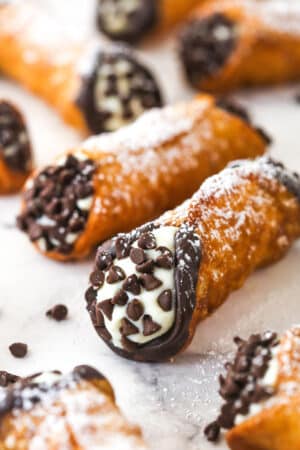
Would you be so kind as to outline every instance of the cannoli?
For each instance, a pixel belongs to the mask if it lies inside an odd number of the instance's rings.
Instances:
[[[60,29],[58,25],[29,1],[17,0],[0,5],[0,70],[43,98],[58,110],[66,122],[89,134],[114,130],[132,121],[145,110],[162,104],[161,94],[155,79],[149,70],[137,60],[134,54],[126,48],[109,46],[95,43],[82,44],[75,42]]]
[[[90,286],[86,293],[87,307],[96,331],[111,349],[121,356],[139,361],[163,361],[173,357],[186,348],[193,338],[197,325],[223,303],[232,291],[241,287],[249,275],[256,269],[278,260],[285,254],[294,240],[300,236],[300,177],[296,174],[292,174],[280,164],[265,158],[241,161],[205,181],[195,195],[177,208],[166,213],[159,218],[127,234],[120,234],[99,247],[93,272],[90,277]]]
[[[0,448],[4,450],[26,450],[31,449],[56,450],[60,449],[77,450],[113,450],[117,449],[132,450],[147,450],[139,428],[131,425],[121,414],[116,404],[112,388],[108,381],[96,370],[87,366],[78,366],[71,374],[62,376],[58,371],[41,373],[21,380],[10,386],[0,391]]]
[[[98,8],[97,17],[99,29],[112,39],[126,41],[134,44],[151,32],[169,29],[171,26],[184,19],[191,10],[203,0],[107,0],[98,0]]]
[[[206,427],[205,432],[208,439],[212,441],[218,440],[221,428],[227,429],[226,439],[230,449],[235,450],[298,450],[300,441],[300,326],[295,326],[280,337],[276,333],[268,332],[252,335],[247,341],[236,337],[237,350],[234,360],[226,364],[226,374],[219,377],[220,394],[224,400],[218,419]]]
[[[27,178],[30,174],[32,169],[32,153],[29,135],[27,128],[22,115],[18,109],[11,103],[4,100],[0,100],[0,194],[7,194],[16,192],[21,189]]]
[[[141,224],[156,217],[169,208],[176,206],[195,191],[206,177],[221,170],[228,162],[238,158],[255,157],[264,153],[266,142],[251,126],[237,117],[215,106],[213,98],[209,96],[202,96],[192,101],[148,112],[134,123],[112,134],[107,134],[92,138],[35,174],[26,184],[22,211],[18,221],[19,227],[27,233],[38,249],[51,258],[62,260],[78,259],[87,255],[96,245],[119,232],[128,231]]]
[[[288,2],[284,0],[268,0],[264,1],[244,0],[219,0],[210,2],[196,10],[181,32],[179,39],[179,53],[188,80],[198,89],[203,89],[209,91],[225,91],[243,86],[263,85],[281,83],[300,79],[300,2]]]

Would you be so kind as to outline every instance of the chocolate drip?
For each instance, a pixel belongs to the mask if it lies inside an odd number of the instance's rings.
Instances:
[[[199,238],[192,228],[182,225],[175,234],[175,262],[174,276],[175,294],[175,321],[173,327],[165,334],[145,344],[138,344],[131,341],[126,337],[123,338],[123,349],[117,347],[112,343],[111,338],[105,327],[104,321],[99,319],[99,315],[97,309],[96,290],[93,297],[90,292],[91,288],[89,288],[86,295],[87,307],[96,330],[112,350],[123,357],[140,361],[161,361],[169,359],[177,354],[182,348],[186,342],[189,336],[189,327],[193,312],[196,305],[196,288],[198,277],[199,267],[201,260],[201,244]],[[96,260],[96,266],[107,267],[112,264],[116,256],[116,244],[121,238],[124,248],[129,248],[134,241],[143,242],[143,245],[150,244],[149,233],[160,226],[152,222],[128,234],[119,235],[116,239],[110,241],[98,249]],[[149,318],[146,318],[146,332],[153,331],[157,324],[150,323]],[[144,237],[147,232],[147,238]],[[165,304],[164,307],[169,308]]]
[[[27,129],[23,117],[16,107],[10,103],[2,100],[0,103],[0,158],[3,158],[8,167],[13,170],[19,172],[28,172],[31,168],[31,146]]]
[[[180,55],[183,62],[186,74],[190,82],[197,87],[201,81],[208,77],[214,76],[226,63],[229,58],[236,47],[237,35],[235,24],[231,19],[220,13],[216,13],[202,19],[195,19],[190,21],[183,30],[180,36]]]
[[[151,72],[137,60],[135,56],[127,49],[118,47],[109,51],[98,51],[93,56],[93,64],[88,74],[83,75],[81,89],[76,103],[84,115],[87,124],[91,132],[95,134],[112,131],[135,120],[144,111],[154,107],[160,107],[163,103],[159,88],[155,79]]]
[[[157,0],[136,0],[136,6],[131,8],[130,10],[126,9],[127,0],[98,0],[98,26],[100,30],[112,39],[134,43],[146,35],[148,31],[154,27],[158,21]]]

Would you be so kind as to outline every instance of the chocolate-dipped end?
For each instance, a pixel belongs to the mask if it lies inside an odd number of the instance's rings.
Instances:
[[[91,132],[95,134],[106,132],[114,131],[125,125],[133,121],[145,111],[154,107],[158,107],[162,106],[162,99],[159,88],[155,79],[150,70],[140,63],[130,51],[123,49],[115,49],[110,51],[102,51],[94,53],[92,58],[93,63],[88,71],[82,75],[82,87],[78,98],[77,103],[84,115],[87,124]]]
[[[24,173],[29,172],[32,167],[32,154],[30,140],[27,128],[22,115],[15,106],[8,102],[1,99],[0,104],[0,158],[4,161],[8,168],[15,172]]]
[[[104,380],[104,376],[97,370],[89,366],[76,366],[71,373],[63,376],[60,371],[55,371],[40,373],[21,379],[4,389],[0,390],[0,417],[11,412],[16,412],[22,410],[30,411],[36,404],[45,402],[48,404],[55,399],[60,392],[69,388],[73,388],[83,380],[91,381]]]
[[[217,74],[225,65],[236,47],[237,41],[237,36],[236,25],[231,19],[220,13],[215,13],[202,19],[194,19],[189,22],[182,31],[179,37],[179,53],[188,79],[194,87],[199,87],[199,83],[204,80]]]
[[[17,223],[20,229],[28,234],[31,241],[37,244],[41,251],[46,252],[54,251],[64,255],[71,253],[77,240],[85,229],[93,202],[94,190],[93,178],[96,168],[96,164],[81,153],[70,154],[58,160],[56,164],[47,167],[37,174],[37,176],[28,182],[23,197],[23,211],[17,219]]]
[[[297,172],[293,172],[286,168],[284,164],[272,158],[268,157],[262,157],[257,160],[258,162],[258,167],[264,172],[271,177],[276,179],[280,183],[293,195],[300,201],[300,176]],[[229,167],[233,168],[238,167],[242,167],[249,162],[246,160],[241,160],[229,164]]]
[[[146,35],[156,24],[158,19],[157,2],[156,0],[98,0],[98,13],[97,18],[98,22],[98,26],[101,31],[112,39],[128,42],[134,44]]]
[[[95,268],[90,277],[91,284],[86,293],[87,307],[96,331],[112,350],[123,357],[140,361],[162,361],[172,358],[183,348],[189,338],[189,329],[196,302],[196,288],[201,257],[201,246],[199,238],[192,228],[185,225],[180,227],[168,226],[160,226],[150,223],[128,234],[122,234],[100,247],[97,253]]]
[[[206,427],[204,431],[208,440],[213,441],[217,441],[219,437],[221,429],[230,429],[242,422],[259,410],[261,403],[273,395],[275,391],[275,387],[278,371],[278,363],[276,355],[279,342],[277,334],[270,332],[266,332],[263,334],[254,334],[246,341],[237,337],[233,340],[237,346],[237,350],[234,360],[225,364],[226,373],[220,375],[219,380],[220,389],[219,392],[224,401],[217,419]]]

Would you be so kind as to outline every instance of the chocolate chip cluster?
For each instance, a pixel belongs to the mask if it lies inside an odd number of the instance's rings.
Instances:
[[[154,0],[98,0],[98,25],[101,31],[102,31],[113,39],[122,40],[128,42],[135,42],[149,30],[155,23],[157,14],[156,1]]]
[[[31,147],[27,130],[21,114],[13,105],[5,101],[0,101],[0,155],[11,169],[16,171],[23,172],[30,170],[31,166]]]
[[[113,242],[112,247],[108,250],[103,249],[98,252],[95,269],[90,278],[91,285],[86,293],[86,300],[94,325],[100,336],[106,340],[111,340],[112,336],[105,326],[104,316],[111,321],[115,305],[126,307],[124,316],[121,321],[120,331],[124,348],[131,344],[127,341],[128,336],[141,332],[135,324],[138,320],[142,319],[142,332],[144,336],[151,336],[161,329],[161,325],[155,322],[153,318],[146,312],[139,296],[144,291],[153,291],[163,285],[162,281],[155,276],[155,268],[161,268],[172,271],[174,264],[174,256],[170,249],[163,247],[158,247],[154,234],[150,231],[142,233],[137,240],[132,241],[125,235],[120,236]],[[122,282],[121,287],[113,297],[97,303],[97,292],[105,283],[112,284]],[[156,300],[163,312],[171,311],[173,304],[173,293],[171,289],[162,289]],[[135,273],[127,275],[117,262],[128,257],[135,266]],[[156,250],[157,256],[154,260],[149,257],[148,250]]]
[[[154,107],[158,107],[162,106],[162,100],[159,88],[152,74],[144,65],[140,64],[134,56],[128,51],[122,49],[117,51],[100,52],[96,57],[93,70],[89,77],[85,78],[79,98],[77,103],[85,115],[86,120],[91,131],[96,134],[103,132],[114,131],[123,126],[133,121],[145,111]]]
[[[78,159],[75,155],[68,155],[63,163],[47,167],[38,174],[34,179],[32,185],[24,192],[24,210],[17,220],[19,228],[29,234],[30,241],[37,242],[43,251],[52,251],[54,250],[63,254],[67,254],[71,252],[73,248],[73,243],[84,229],[88,218],[91,201],[94,191],[92,178],[96,168],[95,163],[89,159]]]
[[[180,54],[188,78],[192,84],[198,86],[200,81],[207,77],[215,75],[218,70],[224,65],[234,49],[236,45],[236,31],[234,22],[232,20],[220,13],[215,13],[200,20],[196,19],[190,21],[183,30],[180,37]]]
[[[260,382],[266,373],[272,358],[272,349],[279,344],[277,333],[267,332],[261,335],[257,334],[251,335],[249,339],[245,341],[237,337],[234,340],[238,348],[233,362],[229,362],[225,364],[226,374],[219,377],[220,390],[219,392],[225,402],[221,408],[220,414],[217,420],[206,427],[205,434],[208,440],[215,441],[218,439],[221,428],[229,429],[234,426],[236,415],[247,415],[251,404],[259,402],[271,396],[274,392],[272,387],[262,385]]]

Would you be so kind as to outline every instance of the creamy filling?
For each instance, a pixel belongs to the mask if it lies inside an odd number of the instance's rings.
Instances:
[[[128,340],[138,344],[145,344],[167,333],[174,324],[175,317],[174,267],[175,235],[179,228],[170,226],[155,229],[150,233],[154,238],[155,244],[155,248],[148,249],[144,248],[144,263],[153,261],[153,268],[151,271],[151,277],[154,277],[154,283],[150,282],[150,284],[139,282],[136,294],[124,288],[124,282],[133,275],[140,280],[144,275],[149,276],[137,270],[136,260],[130,256],[114,261],[114,265],[121,269],[124,275],[121,280],[112,284],[108,282],[108,274],[102,286],[98,291],[97,296],[97,305],[101,307],[102,302],[114,298],[122,288],[125,291],[128,298],[125,305],[114,304],[110,318],[104,311],[104,318],[105,326],[111,336],[113,345],[120,348],[123,348],[122,340],[124,336],[124,319],[128,322],[125,327],[125,334]],[[167,253],[171,256],[172,261],[168,268],[159,266],[156,262],[166,250],[162,251],[162,249],[167,249]],[[134,254],[134,249],[140,249],[140,241],[138,240],[132,244],[130,255]],[[163,308],[159,302],[163,294],[167,296],[169,301],[167,307],[163,302]],[[137,308],[132,314],[130,305],[135,305]],[[126,334],[128,329],[131,334]],[[130,331],[130,326],[134,327]]]

